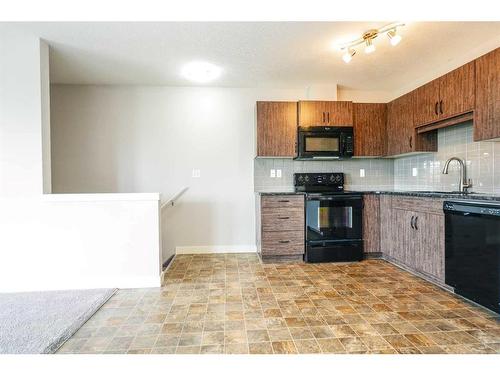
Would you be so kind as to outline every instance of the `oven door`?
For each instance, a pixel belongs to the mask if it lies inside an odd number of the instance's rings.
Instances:
[[[322,195],[314,196],[308,195],[306,198],[306,241],[311,242],[358,240],[362,240],[362,211],[363,203],[361,195],[353,195],[343,194],[341,195]]]
[[[299,131],[298,136],[298,152],[297,159],[336,159],[341,157],[342,144],[341,132],[332,130],[327,132],[323,131]]]

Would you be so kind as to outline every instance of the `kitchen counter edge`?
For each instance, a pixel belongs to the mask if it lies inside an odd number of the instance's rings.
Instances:
[[[500,195],[484,194],[470,194],[464,195],[454,194],[450,194],[439,192],[434,193],[432,192],[404,191],[392,191],[375,190],[371,191],[356,191],[364,194],[385,195],[406,196],[411,197],[434,198],[440,199],[459,200],[468,200],[475,201],[479,200],[486,201],[495,201],[500,202]],[[305,192],[281,191],[263,191],[254,193],[262,196],[293,195],[305,195]]]

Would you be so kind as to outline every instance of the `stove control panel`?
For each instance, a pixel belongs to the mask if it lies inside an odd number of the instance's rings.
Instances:
[[[344,183],[344,173],[294,173],[294,185],[296,189],[301,190],[307,190],[308,187],[315,187],[329,189],[336,191],[342,191]]]

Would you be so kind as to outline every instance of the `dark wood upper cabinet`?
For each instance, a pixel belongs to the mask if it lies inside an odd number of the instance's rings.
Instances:
[[[386,124],[387,120],[387,104],[383,103],[353,103],[354,113],[354,137],[355,141],[354,156],[385,156],[387,149]]]
[[[473,61],[460,67],[446,74],[439,79],[440,85],[440,101],[438,106],[439,108],[440,119],[444,119],[456,116],[474,110],[475,104],[475,65]]]
[[[480,141],[500,138],[500,48],[497,49],[475,60],[476,74],[474,124],[474,141]]]
[[[387,155],[398,155],[417,151],[415,140],[415,131],[413,125],[413,108],[414,92],[410,92],[394,100],[388,104],[387,123]]]
[[[413,119],[417,89],[388,103],[387,118],[387,156],[393,156],[415,152],[433,152],[437,151],[437,130],[427,132],[420,134],[415,129]]]
[[[415,90],[414,113],[415,127],[419,127],[444,120],[470,112],[474,109],[475,99],[475,90],[474,86],[475,76],[475,63],[471,62],[460,67],[420,87]]]
[[[350,101],[299,101],[298,107],[299,125],[302,126],[353,126],[353,103]]]
[[[297,102],[262,102],[257,102],[257,157],[295,157],[295,145],[297,134]]]
[[[438,78],[420,87],[415,90],[414,115],[414,121],[416,126],[431,123],[435,121],[439,118],[439,93],[440,83]]]

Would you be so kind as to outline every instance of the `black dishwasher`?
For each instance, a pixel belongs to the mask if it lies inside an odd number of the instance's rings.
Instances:
[[[500,314],[500,204],[462,201],[445,201],[443,205],[445,216],[445,283],[453,287],[456,293]]]

